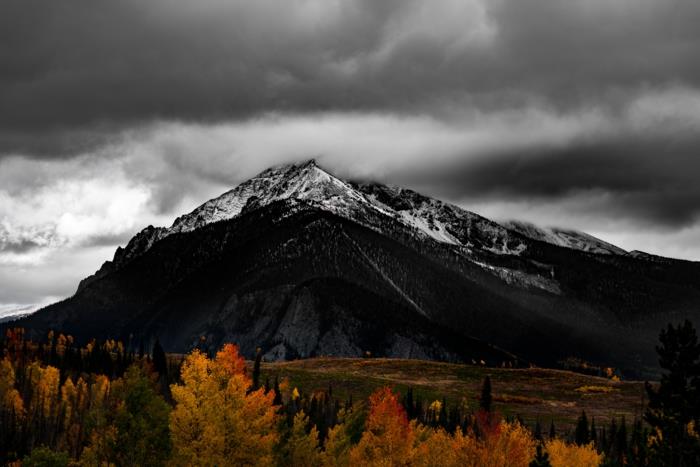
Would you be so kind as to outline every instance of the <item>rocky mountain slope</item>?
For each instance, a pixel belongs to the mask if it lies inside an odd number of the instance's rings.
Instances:
[[[370,351],[371,355],[517,365],[529,362],[553,366],[570,357],[622,368],[628,375],[654,374],[656,365],[653,347],[659,328],[671,320],[697,316],[700,303],[699,264],[674,260],[652,261],[641,254],[632,254],[585,234],[512,223],[504,226],[458,207],[408,190],[374,183],[355,183],[338,179],[311,162],[269,169],[179,218],[168,228],[150,226],[139,233],[95,274],[82,281],[74,297],[48,307],[18,323],[41,332],[53,327],[81,337],[119,337],[127,341],[160,339],[169,350],[183,351],[202,341],[214,347],[224,341],[237,341],[248,356],[260,345],[270,360],[325,355],[360,356]]]

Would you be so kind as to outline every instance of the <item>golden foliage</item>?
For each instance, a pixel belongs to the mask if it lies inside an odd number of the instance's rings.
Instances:
[[[183,364],[181,375],[184,385],[171,385],[172,396],[176,403],[170,419],[171,434],[176,461],[184,465],[271,465],[273,461],[273,448],[278,439],[276,427],[277,418],[273,404],[274,393],[265,394],[263,389],[247,393],[251,381],[245,374],[245,363],[238,353],[237,346],[226,344],[213,361],[197,350],[187,356]]]
[[[592,443],[582,446],[578,446],[574,444],[568,444],[563,441],[558,439],[554,439],[546,442],[546,449],[549,455],[552,467],[569,467],[573,466],[582,467],[596,467],[600,465],[604,457],[596,451]]]
[[[347,467],[350,463],[350,459],[349,455],[351,446],[351,441],[347,431],[347,422],[348,416],[356,416],[356,414],[342,409],[338,415],[339,423],[328,431],[323,452],[321,454],[321,459],[323,467]]]
[[[5,358],[0,362],[0,408],[4,411],[11,413],[15,419],[20,419],[24,417],[24,404],[19,392],[15,387],[15,371],[9,359]]]
[[[292,431],[288,442],[289,450],[287,464],[294,467],[315,467],[320,466],[322,461],[319,444],[319,434],[316,427],[312,426],[308,434],[306,431],[306,427],[309,423],[308,417],[302,412],[300,412],[295,415],[293,422]]]

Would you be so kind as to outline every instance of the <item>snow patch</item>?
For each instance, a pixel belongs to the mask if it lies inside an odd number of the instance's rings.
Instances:
[[[507,228],[517,232],[529,238],[558,246],[591,253],[610,255],[628,255],[626,251],[616,246],[583,232],[552,227],[548,228],[539,227],[526,222],[516,221],[509,221],[502,224]]]

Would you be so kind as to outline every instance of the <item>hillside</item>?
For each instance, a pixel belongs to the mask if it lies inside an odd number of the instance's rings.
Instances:
[[[484,376],[489,375],[492,381],[495,409],[506,415],[519,415],[532,426],[537,419],[546,428],[553,419],[558,430],[566,431],[572,427],[583,409],[589,417],[594,417],[599,426],[609,423],[611,417],[625,417],[628,422],[640,418],[644,389],[643,383],[634,381],[616,381],[566,371],[536,368],[508,369],[412,360],[386,359],[315,358],[285,362],[262,363],[262,379],[288,378],[291,385],[306,393],[331,388],[335,396],[344,401],[350,394],[356,400],[363,400],[378,387],[389,386],[402,393],[410,386],[425,403],[445,397],[449,406],[465,400],[470,407],[476,408]]]

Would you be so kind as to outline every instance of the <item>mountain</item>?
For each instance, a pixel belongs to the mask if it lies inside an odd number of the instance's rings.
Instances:
[[[543,228],[530,223],[519,221],[509,221],[502,224],[507,228],[523,235],[531,239],[541,241],[555,245],[587,252],[601,254],[624,255],[629,254],[625,250],[586,233],[572,230],[553,227]]]
[[[133,344],[158,338],[169,351],[185,351],[196,345],[218,346],[223,341],[237,342],[250,357],[260,346],[269,360],[326,355],[350,356],[371,355],[513,365],[527,364],[554,365],[571,358],[622,369],[628,375],[654,375],[658,368],[653,347],[660,328],[670,320],[696,319],[700,302],[699,263],[674,260],[655,261],[629,253],[585,234],[514,224],[502,225],[461,208],[400,187],[341,180],[311,162],[271,168],[175,220],[170,228],[148,226],[91,276],[81,282],[75,295],[16,322],[39,333],[54,329],[72,333],[76,338],[117,337]]]

